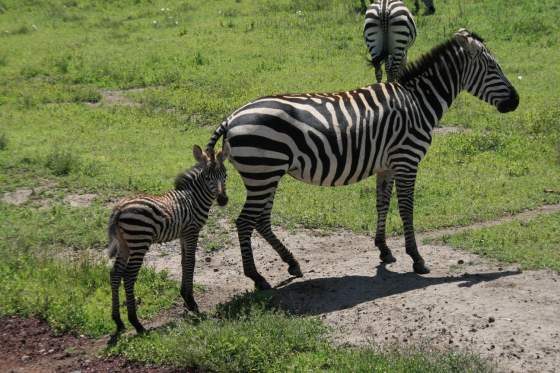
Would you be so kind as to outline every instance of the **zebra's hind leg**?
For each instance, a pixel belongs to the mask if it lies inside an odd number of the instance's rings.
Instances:
[[[374,64],[376,80],[378,84],[382,82],[382,77],[383,73],[382,72],[381,61],[374,61],[373,64]]]
[[[143,262],[144,256],[148,249],[148,246],[143,246],[141,247],[136,247],[132,248],[124,276],[124,283],[128,316],[128,320],[135,328],[138,334],[144,333],[145,329],[139,321],[137,316],[136,301],[134,293],[134,286],[141,266]]]
[[[396,185],[399,209],[404,228],[406,253],[412,258],[414,271],[419,274],[426,274],[430,272],[429,268],[425,264],[424,260],[418,252],[413,223],[413,213],[414,191],[416,175],[416,171],[411,172],[406,172],[397,174],[395,179]]]
[[[386,220],[390,204],[394,180],[393,174],[389,173],[378,173],[376,181],[377,186],[376,205],[378,217],[375,239],[375,245],[380,249],[380,260],[384,263],[391,263],[396,262],[396,258],[392,254],[390,249],[386,243]]]
[[[284,173],[284,171],[276,171],[276,176],[265,180],[251,179],[244,176],[244,181],[247,192],[246,202],[239,216],[236,221],[236,225],[238,234],[242,258],[244,274],[253,280],[257,289],[262,290],[271,289],[270,284],[258,272],[255,265],[251,243],[251,236],[256,226],[257,219],[263,214],[269,202],[273,198],[278,182]]]
[[[128,259],[128,253],[123,254],[122,252],[119,252],[110,273],[110,279],[112,294],[112,318],[116,325],[116,332],[111,337],[108,344],[114,344],[125,329],[125,327],[120,315],[120,311],[119,290],[122,279],[125,272]]]
[[[273,204],[274,194],[272,194],[270,199],[261,215],[259,216],[256,228],[259,233],[272,247],[279,255],[283,261],[289,265],[288,272],[293,276],[298,277],[302,277],[303,275],[298,262],[293,256],[293,255],[283,244],[277,237],[272,230],[271,225],[271,212]]]

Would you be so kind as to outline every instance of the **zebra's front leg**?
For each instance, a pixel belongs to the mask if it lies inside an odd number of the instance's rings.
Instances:
[[[375,245],[380,249],[380,260],[384,263],[391,263],[396,262],[396,258],[392,254],[390,249],[386,243],[386,219],[390,205],[390,201],[392,193],[394,178],[392,173],[387,172],[385,173],[378,173],[376,181],[377,186],[376,189],[376,205],[378,217],[375,239]]]
[[[298,277],[302,277],[303,275],[298,262],[293,256],[293,255],[282,243],[273,232],[271,226],[271,210],[272,210],[274,194],[273,193],[270,200],[267,204],[256,225],[256,228],[259,233],[272,247],[279,255],[283,261],[289,265],[288,272],[293,276]]]
[[[413,223],[413,214],[414,192],[416,173],[417,172],[398,173],[395,178],[400,216],[403,222],[405,239],[405,245],[407,254],[412,258],[414,271],[419,274],[426,274],[430,272],[429,268],[425,264],[424,260],[418,252]]]
[[[145,333],[145,329],[138,319],[137,314],[136,301],[134,293],[134,288],[138,273],[143,262],[144,256],[148,249],[148,247],[141,247],[132,249],[124,277],[124,283],[128,316],[129,321],[139,334]]]
[[[182,273],[181,296],[183,296],[185,308],[190,311],[197,313],[199,312],[198,306],[193,295],[193,282],[196,254],[196,250],[200,229],[196,227],[189,227],[183,234],[181,238],[181,253]]]

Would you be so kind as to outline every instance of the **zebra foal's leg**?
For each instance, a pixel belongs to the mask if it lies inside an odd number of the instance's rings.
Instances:
[[[111,338],[109,342],[111,344],[115,343],[118,337],[125,329],[125,327],[120,315],[120,311],[119,290],[122,279],[125,272],[128,260],[128,253],[119,252],[115,260],[113,267],[110,272],[110,279],[112,294],[112,318],[116,325],[116,332]]]
[[[200,229],[196,227],[189,227],[183,234],[181,238],[181,254],[182,272],[181,295],[184,300],[185,308],[190,311],[197,313],[199,312],[198,307],[193,295],[193,280],[196,255],[196,250]]]
[[[124,283],[128,316],[129,321],[134,327],[139,334],[145,332],[145,329],[139,321],[137,316],[136,301],[134,293],[134,286],[141,266],[143,262],[144,256],[147,251],[149,246],[144,246],[138,247],[131,248],[130,255],[124,276]]]
[[[394,180],[393,174],[389,173],[378,173],[376,181],[377,186],[376,188],[377,192],[376,199],[376,207],[378,216],[375,240],[375,245],[380,249],[380,258],[383,263],[394,263],[396,260],[386,242],[386,220],[390,204]]]
[[[272,247],[279,255],[283,261],[289,265],[288,271],[292,276],[299,277],[303,277],[299,264],[292,254],[282,243],[273,232],[271,226],[271,212],[273,204],[274,194],[272,194],[264,210],[259,217],[256,225],[256,229],[259,233]]]
[[[413,213],[414,191],[416,175],[416,171],[411,171],[406,173],[397,173],[395,177],[399,209],[404,228],[406,253],[413,259],[413,268],[416,273],[421,274],[426,274],[430,272],[429,268],[425,266],[424,260],[418,252],[413,223]]]

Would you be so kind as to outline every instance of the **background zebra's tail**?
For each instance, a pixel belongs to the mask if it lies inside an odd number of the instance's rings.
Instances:
[[[208,143],[206,148],[206,152],[210,152],[214,151],[214,148],[217,142],[220,138],[221,137],[226,134],[227,130],[228,121],[224,120],[220,125],[214,132],[211,137]]]
[[[118,226],[117,222],[121,212],[120,210],[114,210],[110,217],[109,222],[108,229],[109,245],[107,251],[109,258],[113,258],[117,255],[119,248],[119,236],[120,234],[118,230]]]

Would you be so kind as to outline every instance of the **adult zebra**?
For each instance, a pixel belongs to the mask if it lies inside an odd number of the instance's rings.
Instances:
[[[365,15],[365,19],[363,33],[366,45],[371,56],[371,62],[375,69],[376,82],[380,83],[382,79],[382,74],[381,63],[385,61],[385,68],[388,79],[391,82],[396,79],[401,70],[401,66],[406,65],[407,51],[410,46],[414,43],[417,33],[414,18],[409,10],[401,0],[378,0],[367,8]]]
[[[112,292],[112,316],[117,328],[109,343],[114,343],[125,328],[120,316],[119,289],[122,279],[124,283],[128,318],[139,334],[145,330],[137,317],[134,285],[145,255],[152,243],[169,241],[181,238],[182,274],[181,294],[184,300],[186,308],[196,312],[198,308],[193,296],[193,277],[195,262],[195,252],[200,230],[206,222],[210,207],[215,199],[221,207],[228,203],[225,187],[226,169],[223,163],[228,155],[227,146],[215,156],[213,151],[204,153],[199,146],[194,146],[193,154],[198,164],[177,176],[174,189],[161,196],[142,196],[124,199],[115,206],[108,225],[109,241],[108,253],[111,258],[116,257],[110,276]]]
[[[256,228],[289,266],[289,274],[302,276],[299,264],[271,230],[270,215],[276,189],[280,180],[286,174],[313,185],[334,186],[354,183],[377,173],[377,205],[378,219],[375,242],[380,251],[380,259],[387,264],[396,261],[385,241],[385,223],[394,180],[396,184],[399,210],[404,226],[406,252],[412,257],[414,272],[424,274],[430,272],[417,249],[413,225],[413,194],[418,165],[425,155],[432,141],[432,130],[457,96],[463,89],[496,107],[501,114],[515,110],[519,102],[518,94],[503,73],[496,60],[477,35],[461,29],[448,41],[436,47],[417,62],[408,66],[397,82],[376,84],[341,93],[284,95],[264,97],[249,103],[235,112],[219,126],[209,141],[208,150],[212,149],[221,135],[231,148],[230,160],[241,175],[247,191],[246,202],[236,222],[243,262],[244,273],[253,280],[258,289],[269,289],[269,284],[256,270],[250,242],[252,232]]]

